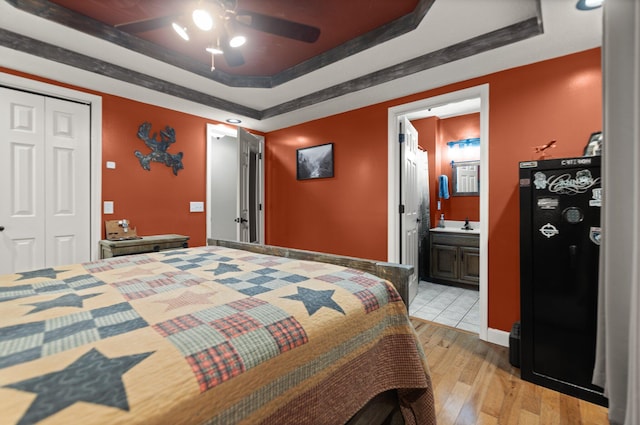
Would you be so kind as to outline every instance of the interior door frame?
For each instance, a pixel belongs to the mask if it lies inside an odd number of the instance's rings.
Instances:
[[[90,258],[96,261],[99,257],[99,242],[102,238],[101,230],[102,222],[102,165],[102,97],[100,96],[51,84],[6,73],[0,71],[0,85],[12,89],[25,91],[40,95],[54,97],[89,105],[90,109],[90,188],[91,192],[90,199],[90,227],[89,231],[90,241]]]
[[[233,137],[237,142],[239,139],[239,128],[234,128],[220,124],[216,124],[206,123],[206,156],[207,160],[206,167],[206,235],[207,239],[211,238],[211,212],[211,183],[212,177],[211,160],[213,139],[226,136]],[[262,159],[259,163],[258,167],[259,185],[258,183],[259,197],[259,203],[261,207],[258,212],[259,232],[258,231],[259,242],[264,244],[265,238],[265,218],[264,214],[265,208],[265,190],[264,143],[264,136],[251,133],[250,134],[258,139],[260,152]],[[239,168],[238,173],[242,172]]]
[[[387,241],[389,262],[400,262],[399,252],[400,216],[397,209],[400,203],[399,184],[399,150],[396,122],[403,116],[411,113],[446,104],[479,97],[481,101],[480,122],[480,156],[481,160],[480,175],[480,264],[479,309],[480,320],[479,327],[479,335],[480,339],[499,344],[505,345],[504,335],[500,332],[489,332],[488,323],[488,229],[489,206],[489,83],[477,86],[388,108],[388,234]]]

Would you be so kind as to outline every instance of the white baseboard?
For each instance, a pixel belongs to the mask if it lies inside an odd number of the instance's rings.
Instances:
[[[492,328],[488,328],[487,337],[487,341],[501,346],[508,347],[509,345],[509,332]]]

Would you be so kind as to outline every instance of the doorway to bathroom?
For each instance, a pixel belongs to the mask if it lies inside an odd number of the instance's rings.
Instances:
[[[388,110],[388,261],[401,263],[402,241],[402,223],[404,219],[401,207],[401,184],[403,171],[403,164],[400,159],[401,149],[397,133],[397,123],[405,118],[413,119],[421,115],[427,116],[430,109],[439,108],[446,106],[454,107],[461,105],[473,99],[479,99],[480,125],[480,187],[479,226],[480,231],[479,244],[480,257],[478,295],[477,305],[478,313],[478,334],[481,339],[492,341],[488,329],[488,257],[487,253],[488,243],[488,207],[489,149],[488,112],[489,88],[487,84],[466,89],[393,107]],[[431,205],[432,210],[438,205]],[[434,188],[433,181],[430,187]]]

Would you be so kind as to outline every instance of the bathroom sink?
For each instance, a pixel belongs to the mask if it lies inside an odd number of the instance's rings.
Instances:
[[[480,234],[480,222],[470,222],[471,229],[468,230],[464,229],[465,221],[445,220],[445,227],[435,227],[430,229],[430,231],[435,232],[460,233],[465,233]]]

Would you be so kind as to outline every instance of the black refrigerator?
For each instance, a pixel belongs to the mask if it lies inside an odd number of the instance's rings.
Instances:
[[[595,358],[599,261],[601,194],[600,156],[520,162],[519,172],[520,202],[520,296],[521,304],[520,345],[521,379],[595,403],[606,406],[607,401],[601,388],[591,384]]]

